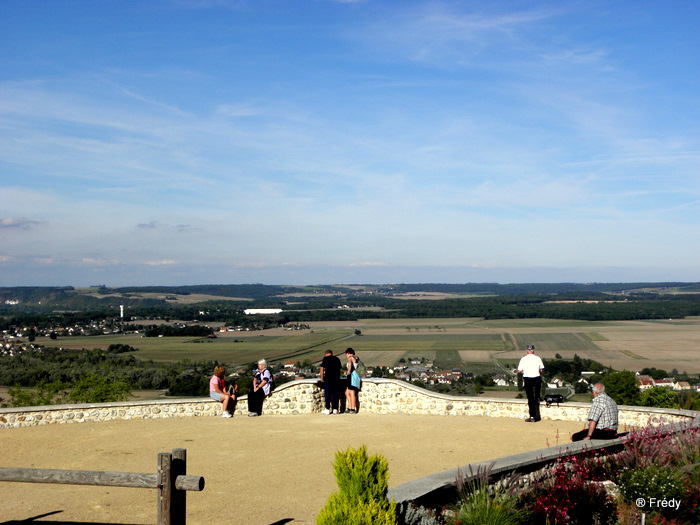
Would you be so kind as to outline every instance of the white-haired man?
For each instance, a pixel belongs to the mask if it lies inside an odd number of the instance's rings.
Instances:
[[[583,430],[572,435],[572,441],[577,441],[595,439],[613,439],[617,437],[618,419],[618,407],[614,400],[606,394],[604,385],[598,383],[592,388],[593,396],[593,402],[588,415],[588,425]]]

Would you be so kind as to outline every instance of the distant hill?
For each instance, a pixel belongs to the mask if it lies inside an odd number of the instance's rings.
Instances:
[[[126,307],[167,307],[177,304],[210,303],[218,300],[232,302],[248,301],[260,305],[299,302],[328,303],[327,307],[334,308],[333,301],[369,301],[396,297],[422,299],[421,294],[444,294],[446,298],[464,295],[517,297],[530,296],[550,300],[553,296],[562,300],[601,300],[607,295],[637,299],[700,293],[700,283],[670,282],[639,282],[635,283],[519,283],[509,284],[487,283],[465,283],[461,284],[431,283],[371,285],[367,284],[339,285],[290,286],[256,284],[169,286],[117,287],[96,286],[86,288],[62,287],[0,287],[0,313],[6,314],[19,311],[70,311],[113,310],[122,305]]]
[[[111,309],[117,308],[121,305],[128,306],[167,306],[167,301],[141,297],[130,298],[107,293],[95,295],[77,291],[72,287],[13,287],[11,288],[0,288],[0,311],[24,310],[28,309],[45,311],[62,310],[72,310],[81,311]]]

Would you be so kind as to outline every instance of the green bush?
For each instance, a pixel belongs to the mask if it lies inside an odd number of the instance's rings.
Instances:
[[[470,476],[465,476],[459,469],[456,484],[460,497],[460,503],[452,508],[454,515],[447,523],[463,525],[517,525],[528,522],[530,515],[525,509],[519,508],[518,501],[520,494],[518,487],[520,476],[515,475],[508,479],[493,484],[491,473],[494,463],[485,468],[478,468],[475,473],[470,466]]]
[[[123,401],[129,398],[130,392],[129,387],[127,383],[110,377],[105,377],[93,374],[88,374],[73,384],[67,396],[68,401],[72,403],[97,403]]]
[[[7,405],[12,407],[38,406],[68,403],[96,403],[122,401],[128,399],[130,392],[128,384],[112,377],[106,377],[93,374],[86,374],[79,380],[73,383],[64,383],[60,381],[47,382],[43,381],[37,384],[36,389],[23,389],[17,386],[8,389],[10,399]]]
[[[389,504],[378,501],[362,502],[352,502],[345,497],[342,493],[336,492],[331,495],[325,507],[322,509],[317,518],[317,525],[397,525],[395,508],[395,504]]]
[[[652,465],[648,467],[626,470],[619,475],[618,482],[621,494],[626,501],[632,502],[639,498],[663,500],[678,499],[685,500],[688,477],[677,470],[672,469],[667,466]]]
[[[527,523],[527,512],[517,508],[517,499],[502,491],[496,490],[480,489],[465,495],[463,501],[455,511],[454,521],[451,523],[462,525],[518,525],[522,523]]]
[[[50,382],[42,381],[36,385],[36,389],[23,389],[16,385],[8,389],[8,393],[10,397],[8,403],[2,405],[2,407],[23,407],[49,405],[63,401],[64,390],[69,386],[59,381]]]
[[[344,452],[336,452],[334,468],[339,491],[331,495],[326,505],[320,512],[317,518],[317,525],[393,525],[397,523],[395,502],[389,502],[387,498],[388,488],[388,463],[382,455],[368,456],[366,446],[362,445],[359,449],[349,449]]]
[[[678,406],[677,393],[667,387],[656,387],[656,386],[641,393],[640,402],[641,406],[665,408],[677,408]]]

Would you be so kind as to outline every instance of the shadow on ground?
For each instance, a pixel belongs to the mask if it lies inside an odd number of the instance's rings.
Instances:
[[[0,522],[0,525],[17,525],[35,522],[44,525],[114,525],[113,523],[93,522],[54,521],[48,521],[41,519],[43,518],[64,512],[59,510],[31,517],[24,520],[15,520]],[[284,525],[295,520],[292,518],[285,518],[270,524],[271,525]],[[145,524],[125,524],[128,525],[147,525]]]
[[[0,525],[14,525],[30,523],[34,522],[49,525],[115,525],[113,524],[97,522],[50,521],[43,520],[42,518],[59,514],[64,511],[59,510],[42,514],[41,515],[33,516],[23,520],[15,520],[0,522]],[[144,524],[126,524],[129,525],[146,525]]]

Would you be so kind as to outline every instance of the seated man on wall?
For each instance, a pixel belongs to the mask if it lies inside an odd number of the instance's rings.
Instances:
[[[594,398],[588,416],[588,425],[583,430],[572,435],[572,441],[578,441],[590,439],[613,439],[617,437],[618,419],[618,410],[616,402],[606,394],[604,385],[597,383],[592,390]]]

